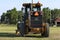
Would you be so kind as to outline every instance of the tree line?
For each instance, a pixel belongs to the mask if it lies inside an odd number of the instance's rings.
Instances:
[[[20,18],[21,21],[21,19],[22,11],[18,11],[16,10],[18,9],[14,8],[10,10],[7,10],[6,14],[5,11],[1,16],[1,23],[5,23],[12,24],[16,24],[18,20],[18,14]]]
[[[43,8],[42,12],[43,10],[43,18],[50,24],[55,24],[55,19],[60,17],[60,9],[50,9],[47,7],[48,8]]]
[[[16,8],[12,8],[14,9],[8,10],[1,15],[1,23],[5,23],[12,24],[16,24],[18,22],[18,18],[21,22],[22,20],[22,14],[23,16],[22,11],[17,11],[17,9]],[[60,17],[60,9],[50,9],[47,7],[48,8],[43,8],[42,11],[43,15],[43,19],[47,21],[49,23],[54,23],[55,19],[59,17]]]

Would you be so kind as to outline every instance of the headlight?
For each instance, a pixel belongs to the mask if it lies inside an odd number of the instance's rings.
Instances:
[[[18,23],[21,23],[19,20]]]

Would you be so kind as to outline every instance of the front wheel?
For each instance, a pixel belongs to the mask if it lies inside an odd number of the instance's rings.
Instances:
[[[19,24],[18,22],[17,29],[18,31],[15,32],[19,34],[19,36],[24,37],[25,33],[25,26],[24,22],[20,22]]]
[[[47,22],[46,25],[45,29],[46,29],[41,35],[44,37],[49,37],[49,24]]]

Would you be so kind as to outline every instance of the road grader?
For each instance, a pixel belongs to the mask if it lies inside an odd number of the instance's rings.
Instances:
[[[34,4],[30,3],[23,3],[23,7],[22,10],[23,14],[22,18],[23,16],[21,23],[19,20],[17,26],[16,35],[24,37],[22,36],[25,36],[27,34],[31,33],[34,34],[41,34],[41,36],[46,37],[50,36],[49,35],[49,24],[44,20],[45,18],[43,20],[43,15],[44,17],[42,10],[41,12],[41,8],[42,4],[38,2],[39,3],[32,3]]]

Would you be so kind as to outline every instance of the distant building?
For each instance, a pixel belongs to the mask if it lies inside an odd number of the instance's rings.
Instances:
[[[56,18],[55,20],[55,24],[56,26],[60,26],[60,18]]]

